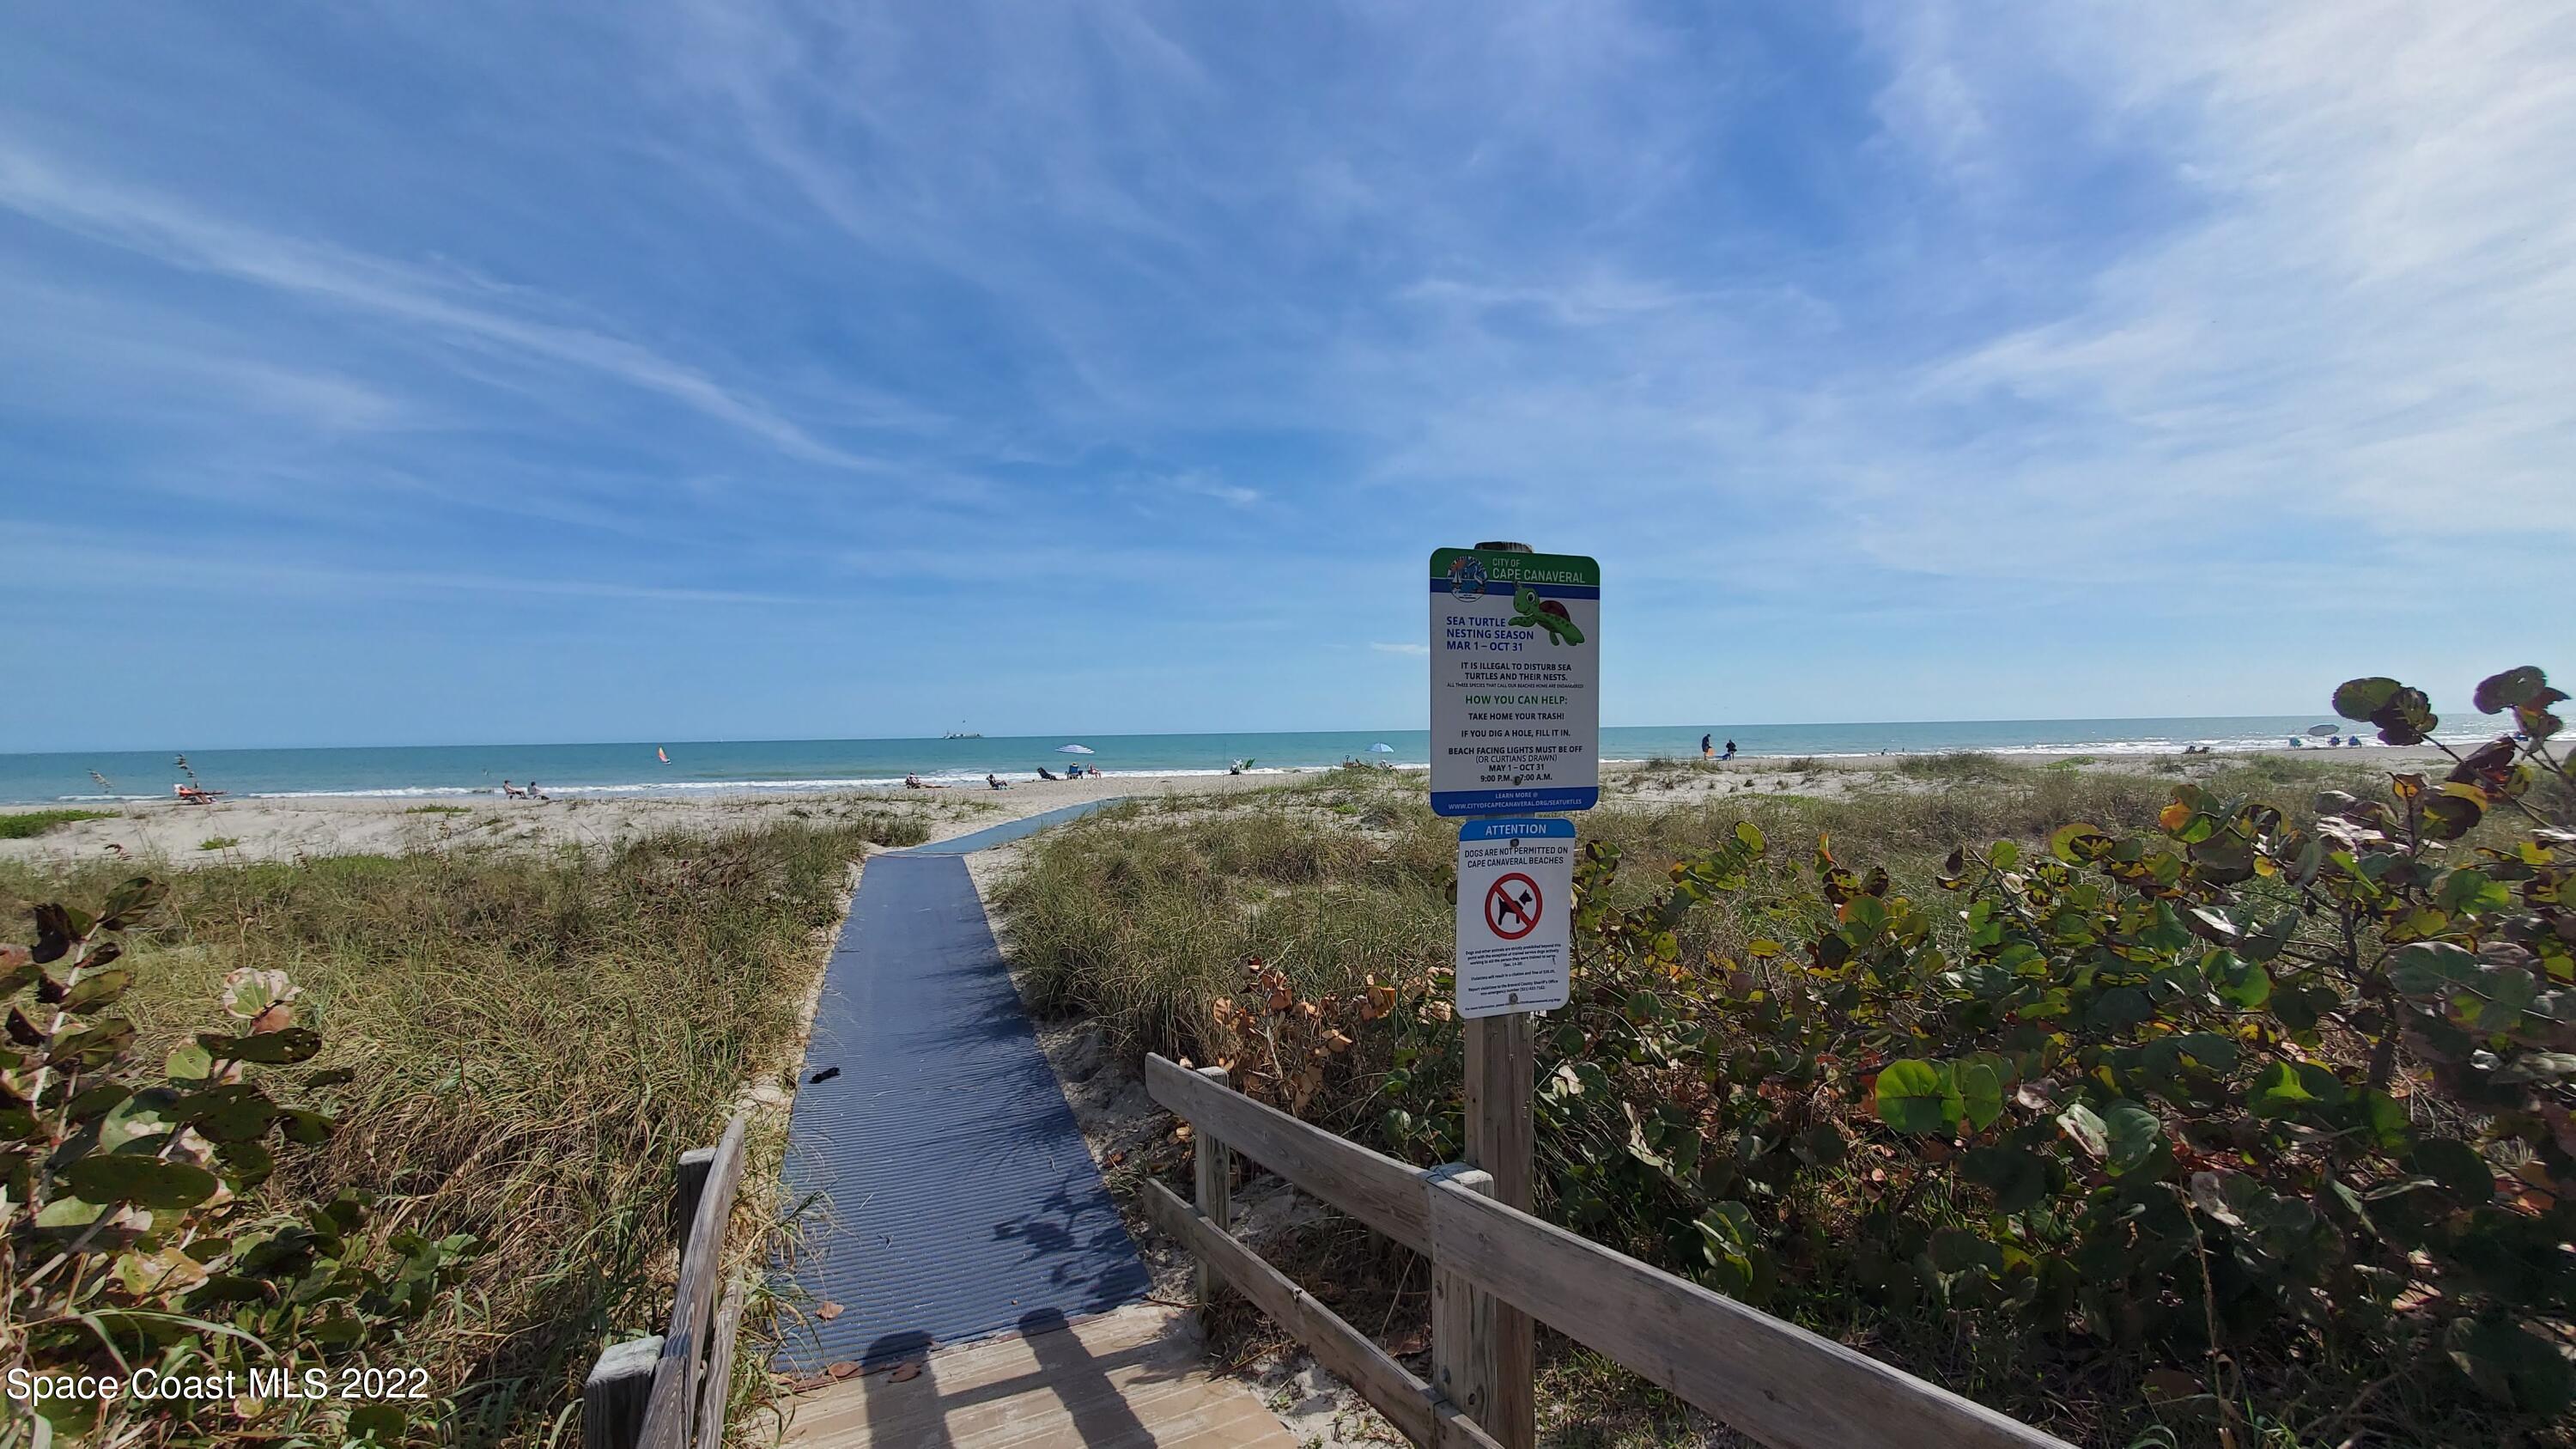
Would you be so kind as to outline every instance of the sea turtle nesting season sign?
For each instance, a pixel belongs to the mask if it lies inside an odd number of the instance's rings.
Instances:
[[[1576,831],[1572,821],[1560,819],[1475,820],[1462,825],[1459,840],[1455,1006],[1468,1019],[1560,1008],[1568,1002],[1572,865]]]
[[[1430,799],[1435,812],[1449,816],[1588,809],[1598,803],[1600,569],[1591,557],[1443,547],[1430,555]]]

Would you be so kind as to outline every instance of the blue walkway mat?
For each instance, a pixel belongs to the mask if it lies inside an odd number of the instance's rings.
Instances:
[[[951,839],[909,848],[901,853],[911,855],[960,855],[987,849],[1021,839],[1049,826],[1071,820],[1123,802],[1126,797],[1111,797],[1058,808]]]
[[[1079,1134],[1073,1113],[1036,1042],[960,855],[888,853],[871,858],[828,971],[791,1123],[784,1176],[792,1203],[817,1195],[791,1275],[807,1295],[843,1305],[834,1321],[812,1321],[780,1348],[779,1367],[800,1378],[845,1358],[873,1366],[1013,1328],[1032,1313],[1094,1314],[1143,1297],[1150,1281]]]

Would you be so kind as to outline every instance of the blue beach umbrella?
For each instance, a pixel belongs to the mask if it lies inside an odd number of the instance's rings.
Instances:
[[[1097,752],[1087,746],[1076,743],[1069,743],[1058,747],[1056,752],[1061,753],[1080,755],[1091,755]]]
[[[1394,752],[1394,747],[1384,742],[1377,742],[1368,747],[1370,753],[1388,754]]]

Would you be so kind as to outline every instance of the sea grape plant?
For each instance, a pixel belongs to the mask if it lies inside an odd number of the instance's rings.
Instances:
[[[1616,1234],[1751,1302],[1832,1282],[1889,1305],[1931,1305],[2050,1335],[2082,1334],[2187,1367],[2186,1388],[2234,1404],[2249,1361],[2294,1351],[2407,1363],[2511,1414],[2556,1416],[2576,1397],[2569,1328],[2576,1287],[2576,784],[2545,675],[2523,667],[2481,683],[2475,704],[2514,727],[2432,773],[2393,772],[2384,800],[2329,791],[2297,820],[2274,805],[2182,785],[2153,830],[2129,835],[2073,824],[2035,851],[2007,842],[1952,852],[1935,883],[1948,901],[1918,901],[1823,846],[1792,876],[1748,823],[1720,848],[1672,866],[1668,888],[1634,908],[1611,904],[1616,850],[1591,844],[1577,872],[1577,1003],[1545,1033],[1538,1110],[1555,1211],[1579,1226]],[[2426,744],[2439,723],[2422,691],[2376,677],[2343,685],[2335,706],[2394,745]],[[1686,962],[1677,926],[1720,895],[1766,932],[1730,956]]]
[[[334,1121],[309,1104],[347,1074],[306,1069],[324,1043],[297,1019],[298,989],[279,970],[234,970],[223,985],[224,1024],[178,1044],[155,1069],[138,1056],[136,1023],[117,1011],[136,974],[122,937],[163,895],[159,884],[140,876],[117,887],[93,913],[57,902],[33,910],[33,943],[0,943],[0,1002],[8,1003],[0,1059],[0,1281],[0,1367],[31,1382],[198,1380],[231,1386],[224,1395],[33,1393],[0,1422],[0,1447],[66,1438],[100,1444],[404,1439],[428,1402],[369,1396],[392,1376],[363,1378],[359,1395],[337,1393],[339,1364],[395,1366],[401,1330],[459,1278],[470,1239],[373,1230],[369,1200],[353,1192],[310,1203],[264,1187],[289,1155],[327,1139]],[[281,1390],[319,1384],[325,1392],[305,1398]]]

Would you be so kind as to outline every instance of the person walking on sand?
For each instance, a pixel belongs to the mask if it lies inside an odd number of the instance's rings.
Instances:
[[[1700,742],[1700,751],[1704,760],[1711,758],[1714,753],[1711,742],[1711,735],[1705,732]]]

